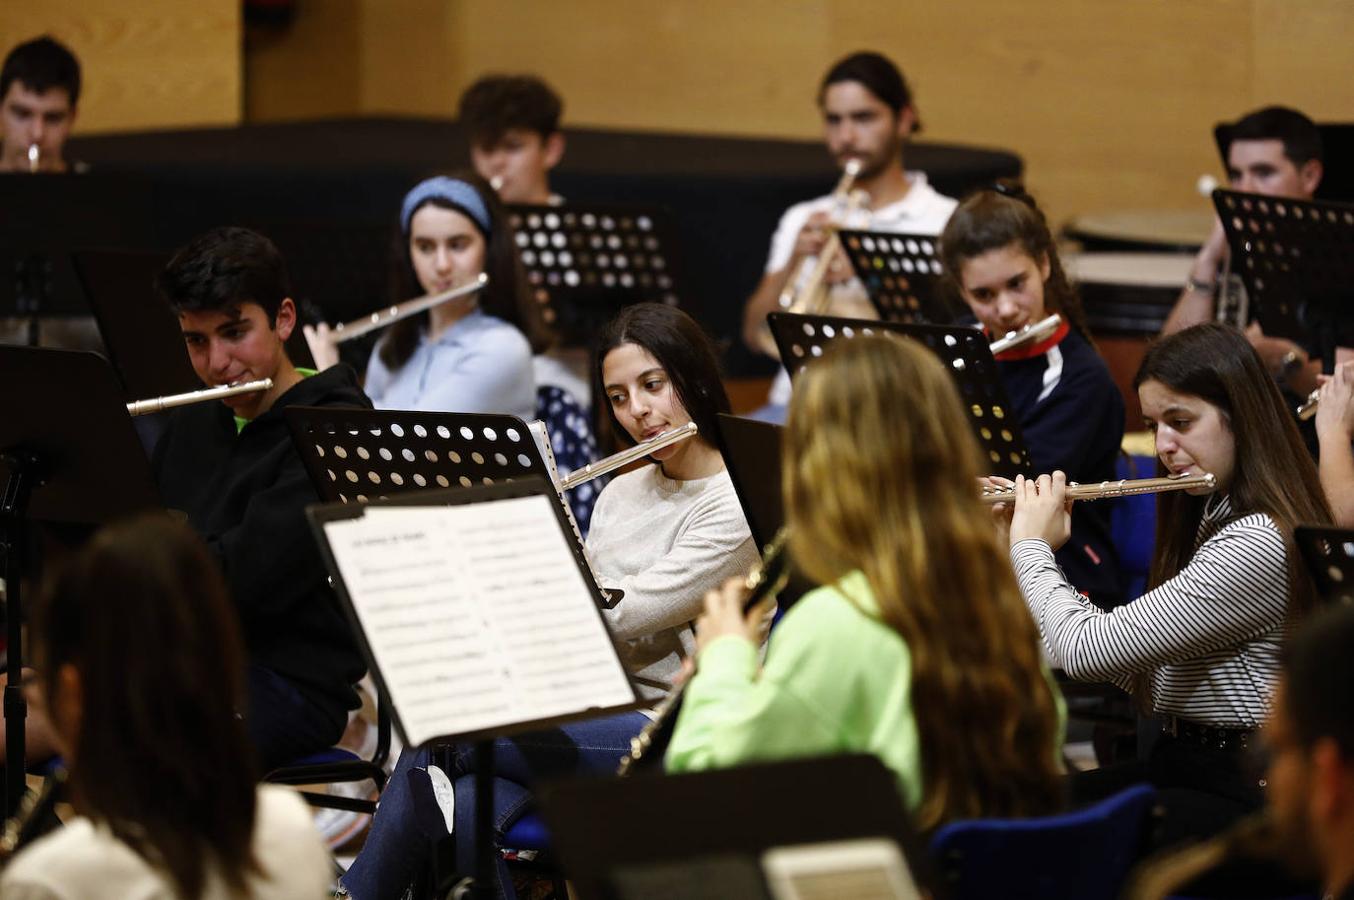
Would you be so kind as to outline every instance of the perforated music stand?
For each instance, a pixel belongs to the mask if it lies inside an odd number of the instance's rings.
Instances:
[[[407,745],[412,742],[400,701],[405,695],[387,678],[386,661],[367,631],[358,605],[388,606],[391,602],[385,594],[360,597],[355,586],[346,581],[327,525],[363,516],[370,507],[459,506],[535,497],[548,497],[562,535],[568,536],[569,524],[549,479],[533,476],[512,481],[459,489],[424,491],[366,503],[333,503],[308,508],[307,514],[339,597],[350,620],[372,674],[383,694],[391,700],[393,722]],[[629,696],[622,703],[579,700],[583,705],[543,717],[518,706],[499,712],[494,724],[464,727],[458,719],[431,740],[438,742],[475,742],[476,816],[478,848],[476,896],[491,897],[490,879],[494,850],[492,813],[494,740],[502,736],[546,729],[575,720],[637,709],[644,703],[631,677],[624,675]],[[492,615],[493,603],[520,602],[515,592],[535,590],[528,574],[525,585],[500,587],[506,595],[478,597],[485,605],[484,615]],[[509,666],[519,662],[507,648],[485,646],[483,652],[496,672],[501,665],[506,680]],[[594,606],[601,606],[601,597],[590,577],[579,547],[572,548],[583,584],[592,596]],[[600,611],[601,626],[610,637],[611,661],[624,674],[617,643]],[[444,628],[447,618],[457,615],[457,606],[438,607]],[[415,687],[406,679],[403,685],[411,697],[426,690],[425,683]],[[434,607],[446,598],[421,598]],[[446,684],[447,691],[456,691],[457,684]],[[465,629],[466,625],[452,624],[452,628]],[[480,713],[471,703],[471,713]],[[547,685],[547,691],[561,686]]]
[[[1354,346],[1354,204],[1286,199],[1216,189],[1212,197],[1227,237],[1232,257],[1232,271],[1241,276],[1265,334],[1289,338],[1313,349],[1322,357],[1324,371],[1333,371],[1335,346]]]
[[[675,232],[666,213],[654,208],[572,204],[565,206],[509,206],[509,218],[534,297],[541,306],[543,317],[572,343],[586,344],[594,333],[623,306],[646,301],[677,305],[681,296]]]
[[[783,360],[792,380],[803,367],[821,355],[827,344],[836,339],[849,339],[858,335],[887,334],[919,341],[939,357],[954,378],[982,451],[991,468],[989,473],[1011,478],[1018,474],[1029,476],[1033,472],[1028,449],[1011,403],[999,378],[997,364],[982,333],[974,327],[917,324],[773,313],[767,316]]]
[[[936,236],[849,230],[839,230],[838,236],[856,274],[881,318],[886,321],[948,323],[954,320],[958,311],[946,297],[941,280],[942,271]]]
[[[127,411],[118,380],[106,360],[94,353],[40,348],[0,347],[0,383],[9,387],[0,394],[0,481],[5,487],[0,499],[0,554],[4,560],[8,646],[8,683],[3,694],[7,759],[4,808],[12,815],[24,790],[24,739],[26,707],[22,692],[22,569],[26,528],[30,522],[97,524],[160,505],[152,473]]]
[[[1313,579],[1320,597],[1327,602],[1354,604],[1354,530],[1313,526],[1297,526],[1295,530],[1295,538],[1304,561]]]

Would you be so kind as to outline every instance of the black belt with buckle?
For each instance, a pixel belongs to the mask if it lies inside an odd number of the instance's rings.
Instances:
[[[1221,751],[1248,750],[1252,745],[1255,733],[1254,729],[1228,727],[1208,725],[1168,715],[1163,723],[1163,733],[1173,736],[1178,739],[1194,745]]]

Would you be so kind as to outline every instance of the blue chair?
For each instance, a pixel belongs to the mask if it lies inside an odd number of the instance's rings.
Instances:
[[[387,778],[384,765],[389,754],[391,735],[391,721],[378,688],[375,700],[377,719],[377,744],[371,759],[365,759],[346,749],[338,747],[329,748],[294,761],[265,775],[264,782],[289,785],[310,785],[355,782],[371,779],[375,783],[378,795],[384,788]],[[375,813],[376,801],[301,790],[301,795],[311,806],[370,814]]]
[[[984,819],[953,822],[937,830],[930,847],[947,898],[954,900],[991,897],[1094,900],[1116,898],[1129,872],[1146,845],[1156,794],[1152,787],[1139,784],[1085,809],[1053,816],[1028,819]]]
[[[570,393],[555,385],[542,385],[537,390],[536,417],[545,424],[551,443],[551,447],[560,475],[566,475],[596,460],[598,456],[597,442],[593,433],[588,413]],[[580,531],[585,538],[588,533],[591,513],[598,494],[605,483],[605,478],[598,478],[583,484],[569,492],[567,498]]]

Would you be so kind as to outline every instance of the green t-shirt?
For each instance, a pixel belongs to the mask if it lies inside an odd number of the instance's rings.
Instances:
[[[296,371],[304,378],[312,377],[317,374],[317,370],[303,367],[296,367]],[[236,416],[235,415],[234,420],[238,435],[243,429],[251,420]]]

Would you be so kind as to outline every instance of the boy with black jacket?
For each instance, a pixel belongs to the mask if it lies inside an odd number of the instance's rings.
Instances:
[[[283,346],[298,322],[281,255],[265,237],[243,228],[220,228],[198,237],[177,252],[158,279],[159,290],[178,315],[193,367],[206,386],[216,386],[272,378],[271,390],[237,395],[218,403],[190,405],[175,412],[153,455],[153,465],[165,505],[183,511],[219,559],[240,617],[248,653],[249,708],[245,712],[263,772],[336,744],[346,726],[348,710],[358,705],[353,686],[365,669],[351,632],[326,581],[324,567],[302,510],[317,498],[281,412],[287,406],[371,407],[351,368],[340,365],[318,374],[294,367]]]

